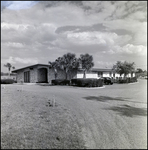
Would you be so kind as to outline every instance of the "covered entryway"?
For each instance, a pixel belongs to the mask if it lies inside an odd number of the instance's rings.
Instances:
[[[47,68],[39,68],[38,71],[38,83],[48,83],[48,72]]]

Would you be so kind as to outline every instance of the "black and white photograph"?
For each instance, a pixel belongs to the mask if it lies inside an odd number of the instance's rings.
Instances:
[[[147,1],[1,1],[1,149],[147,149]]]

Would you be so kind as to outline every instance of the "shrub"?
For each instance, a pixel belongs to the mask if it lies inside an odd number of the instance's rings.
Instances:
[[[130,79],[131,84],[133,82],[137,82],[137,78],[136,77],[133,77],[131,78]]]
[[[137,78],[135,77],[128,78],[130,77],[127,78],[118,80],[117,83],[130,83],[137,82]]]
[[[17,82],[12,79],[1,79],[1,84],[12,84]]]
[[[62,79],[55,79],[57,80],[53,80],[51,81],[52,85],[70,85],[70,80]]]
[[[90,79],[84,78],[86,79],[81,78],[79,79],[71,79],[71,84],[74,85],[81,87],[99,87],[103,86],[103,80],[101,79],[93,79],[95,78]]]

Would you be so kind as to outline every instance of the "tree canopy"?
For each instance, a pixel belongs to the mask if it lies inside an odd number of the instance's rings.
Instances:
[[[141,68],[137,68],[136,72],[139,73],[143,73],[144,72]]]
[[[134,67],[135,63],[133,62],[131,63],[124,61],[125,62],[117,61],[116,65],[113,66],[113,70],[114,70],[121,75],[124,74],[125,76],[129,73],[133,73],[131,72],[135,71],[135,65]]]
[[[81,53],[80,58],[76,58],[76,55],[72,53],[66,53],[68,54],[64,54],[62,57],[58,57],[54,62],[49,62],[51,61],[48,62],[53,69],[54,67],[55,73],[58,73],[57,69],[59,68],[65,71],[66,76],[66,80],[67,78],[68,73],[69,73],[74,69],[76,69],[76,71],[79,67],[81,65],[84,72],[84,76],[83,76],[85,79],[85,75],[86,71],[90,70],[94,65],[93,59],[92,55],[86,54],[82,54]]]
[[[83,70],[84,72],[83,78],[85,78],[86,71],[90,70],[94,65],[93,58],[93,56],[88,54],[88,53],[84,54],[81,54],[79,59]]]
[[[10,76],[11,68],[14,69],[16,68],[10,64],[12,63],[8,63],[3,65],[5,66],[3,67],[7,67],[9,72],[9,74]]]
[[[58,65],[57,61],[51,62],[52,61],[47,62],[50,64],[50,68],[53,68],[54,70],[55,76],[55,80],[57,76],[57,74]]]
[[[66,53],[68,54],[64,54],[62,57],[58,57],[54,62],[49,62],[54,69],[58,69],[59,68],[65,71],[66,77],[67,80],[67,76],[68,72],[69,72],[73,69],[78,69],[79,65],[79,60],[77,59],[75,54],[71,53]]]

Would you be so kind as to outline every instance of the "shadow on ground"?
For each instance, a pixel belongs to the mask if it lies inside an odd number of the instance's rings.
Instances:
[[[83,97],[84,99],[89,100],[94,100],[102,102],[111,101],[109,100],[114,101],[112,100],[117,101],[125,101],[135,103],[139,103],[148,104],[143,102],[132,101],[128,100],[131,98],[114,97],[102,96],[97,96],[99,97],[95,96],[86,96],[88,97]]]
[[[144,108],[139,108],[133,107],[129,105],[123,105],[119,106],[115,106],[108,108],[104,108],[107,110],[112,110],[118,112],[120,115],[129,117],[140,116],[147,116],[147,110]],[[126,100],[121,97],[116,97],[100,96],[86,96],[88,97],[83,97],[84,99],[89,100],[93,100],[102,102],[111,101],[109,100],[113,101],[111,100],[118,101],[126,101],[134,103],[140,103],[142,102],[138,102]]]
[[[118,112],[120,115],[129,117],[140,116],[147,116],[147,110],[144,108],[138,108],[127,105],[122,105],[120,106],[115,106],[108,108],[104,108],[107,110],[112,110]]]
[[[82,97],[85,98],[87,100],[94,100],[104,102],[110,100],[124,101],[125,101],[123,98],[119,97],[115,97],[101,96],[96,97],[98,96],[88,96],[86,97]]]

